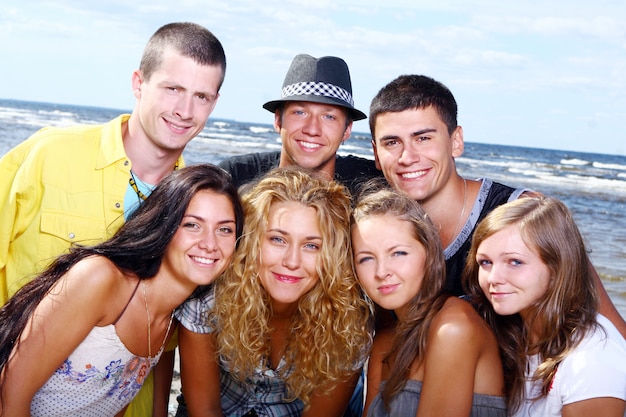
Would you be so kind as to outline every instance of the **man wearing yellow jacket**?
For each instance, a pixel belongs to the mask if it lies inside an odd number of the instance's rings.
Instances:
[[[173,170],[183,165],[182,153],[187,143],[202,131],[217,101],[225,73],[226,61],[222,46],[218,39],[204,27],[191,23],[171,23],[157,30],[146,45],[139,68],[132,75],[132,87],[136,102],[131,115],[122,115],[103,125],[89,125],[64,128],[44,128],[0,158],[0,301],[3,305],[10,296],[74,243],[90,244],[107,239],[122,225],[125,216],[142,202],[157,183]],[[146,382],[141,392],[125,415],[152,416],[152,384]],[[168,410],[157,407],[154,414],[166,415]]]

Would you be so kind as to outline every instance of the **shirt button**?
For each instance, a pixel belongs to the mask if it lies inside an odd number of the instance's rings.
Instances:
[[[74,239],[75,237],[75,233],[69,233],[68,237],[71,239]]]
[[[129,161],[127,160],[124,161],[124,166],[128,166],[129,165]]]
[[[118,201],[116,204],[115,202],[115,207],[119,209],[121,206],[121,205]]]

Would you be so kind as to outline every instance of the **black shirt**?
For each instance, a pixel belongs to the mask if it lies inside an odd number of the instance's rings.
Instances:
[[[220,162],[218,165],[230,173],[236,186],[238,187],[259,178],[271,170],[279,166],[280,158],[280,151],[256,153],[234,156]],[[337,155],[335,167],[335,180],[341,183],[347,187],[353,196],[357,190],[359,185],[373,178],[384,178],[382,172],[376,168],[374,161],[352,155],[344,156]]]

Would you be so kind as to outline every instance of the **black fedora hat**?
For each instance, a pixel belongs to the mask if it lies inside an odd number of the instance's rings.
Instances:
[[[354,121],[367,118],[365,114],[354,107],[351,82],[348,66],[343,59],[331,56],[316,58],[306,54],[299,54],[293,60],[284,80],[280,99],[267,102],[262,107],[273,113],[282,103],[289,101],[304,101],[336,105],[346,108]]]

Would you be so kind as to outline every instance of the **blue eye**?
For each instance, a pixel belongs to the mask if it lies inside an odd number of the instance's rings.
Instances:
[[[306,248],[310,250],[314,250],[316,251],[320,249],[320,246],[316,244],[312,243],[307,243],[306,245],[305,243],[305,248]]]
[[[357,259],[357,263],[360,264],[373,260],[373,257],[369,256],[364,256]]]

